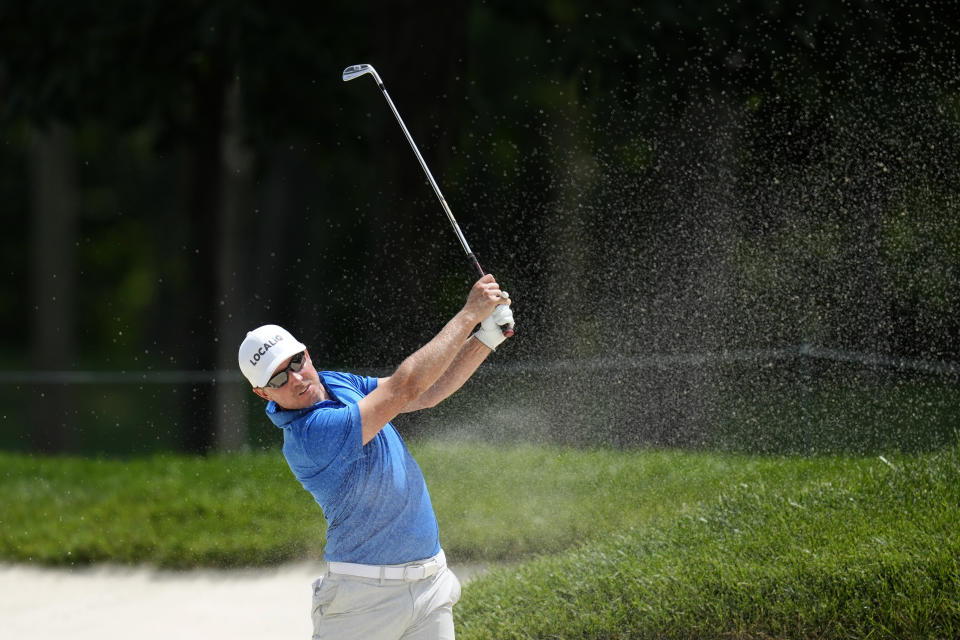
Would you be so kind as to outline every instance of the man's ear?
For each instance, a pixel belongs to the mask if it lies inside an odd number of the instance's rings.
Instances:
[[[265,400],[269,400],[270,399],[262,388],[252,387],[252,390],[256,395]]]

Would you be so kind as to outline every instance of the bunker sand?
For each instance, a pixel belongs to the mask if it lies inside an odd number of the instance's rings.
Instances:
[[[67,637],[79,640],[109,640],[116,638],[136,637],[141,640],[204,639],[228,638],[235,640],[273,638],[309,638],[313,632],[310,621],[311,583],[325,571],[322,562],[305,562],[268,569],[167,571],[153,569],[104,566],[64,569],[53,569],[22,565],[0,565],[0,619],[5,637],[27,640],[52,640]],[[484,567],[453,566],[454,572],[463,583],[485,571]]]

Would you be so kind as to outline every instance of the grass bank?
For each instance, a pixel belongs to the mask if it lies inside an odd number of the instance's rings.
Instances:
[[[638,527],[578,549],[494,573],[470,585],[456,610],[461,640],[493,639],[792,638],[960,638],[960,447],[955,446],[937,453],[902,459],[865,459],[787,460],[755,481],[725,486],[721,494],[666,526]],[[811,465],[821,471],[808,475]]]
[[[677,451],[584,450],[520,445],[501,448],[434,441],[413,446],[431,488],[445,549],[455,561],[524,560],[471,582],[456,610],[460,640],[552,638],[960,638],[960,444],[927,453],[854,456],[799,457]],[[324,524],[318,508],[292,477],[279,453],[200,458],[165,456],[125,460],[34,457],[0,453],[0,560],[62,565],[98,562],[143,563],[166,567],[255,566],[321,556]]]
[[[319,508],[291,475],[279,452],[205,458],[164,455],[123,460],[0,454],[0,560],[65,565],[99,562],[140,563],[169,567],[266,565],[322,556],[325,528]],[[504,448],[450,443],[417,443],[413,448],[428,481],[441,528],[442,542],[449,556],[459,561],[514,560],[567,550],[585,541],[638,526],[672,521],[737,482],[753,482],[780,464],[777,460],[726,454],[592,450],[521,445]]]
[[[162,456],[129,460],[46,457],[0,454],[0,560],[57,565],[68,565],[107,562],[181,568],[200,566],[249,566],[266,565],[322,553],[324,523],[317,507],[291,476],[280,456],[263,454],[209,458]]]

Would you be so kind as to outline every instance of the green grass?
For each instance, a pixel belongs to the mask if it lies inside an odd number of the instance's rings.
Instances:
[[[514,561],[468,585],[456,610],[459,638],[943,638],[960,636],[960,443],[934,452],[860,456],[767,456],[670,450],[590,450],[524,445],[501,448],[450,442],[423,442],[413,447],[431,488],[445,549],[454,561]],[[125,460],[34,457],[0,453],[0,560],[65,565],[105,561],[175,567],[264,565],[322,555],[323,524],[318,508],[292,477],[279,453],[201,458],[165,456]]]
[[[435,442],[419,445],[415,452],[427,478],[440,526],[443,546],[452,557],[462,560],[509,560],[559,552],[593,539],[640,526],[652,527],[667,523],[718,497],[724,489],[745,482],[755,482],[782,466],[782,459],[673,450],[589,450],[516,444],[508,448]],[[819,471],[811,465],[792,466],[796,478],[815,476]]]
[[[126,460],[0,455],[0,559],[48,564],[78,564],[105,561],[152,564],[165,567],[262,565],[322,555],[325,528],[319,508],[292,476],[278,452],[193,459],[167,455]],[[506,448],[448,443],[417,443],[413,449],[427,479],[440,524],[442,542],[449,556],[457,561],[512,560],[569,549],[588,538],[620,531],[629,527],[674,519],[733,483],[755,479],[778,462],[732,454],[717,455],[671,451],[592,451],[523,445]]]
[[[719,497],[665,526],[638,527],[558,555],[496,572],[469,586],[455,611],[461,640],[553,638],[960,638],[960,445],[941,452],[902,460],[860,459],[786,459],[758,481],[726,486]]]
[[[144,563],[168,567],[265,565],[321,553],[324,540],[322,515],[308,494],[296,483],[279,454],[202,458],[159,456],[144,459],[118,460],[0,455],[0,559],[48,564],[83,564],[95,562]]]

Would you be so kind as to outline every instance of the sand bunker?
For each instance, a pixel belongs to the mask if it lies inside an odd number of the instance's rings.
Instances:
[[[324,570],[322,563],[302,563],[273,569],[241,570],[195,570],[183,572],[117,567],[101,567],[70,569],[50,569],[18,565],[0,565],[0,623],[3,637],[33,640],[72,638],[78,640],[108,640],[135,637],[141,640],[281,639],[308,638],[313,634],[310,619],[311,584]],[[452,567],[464,583],[483,569],[475,567]]]

